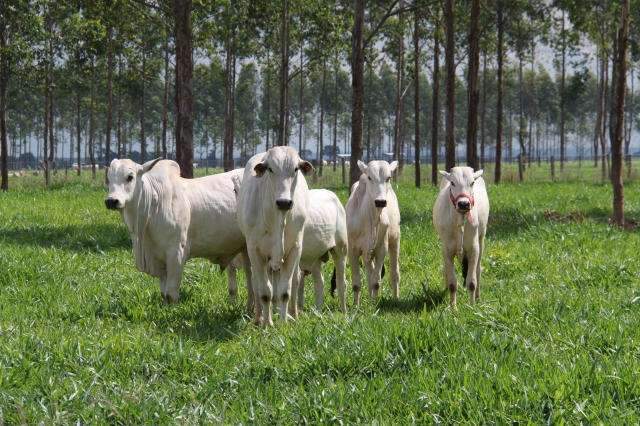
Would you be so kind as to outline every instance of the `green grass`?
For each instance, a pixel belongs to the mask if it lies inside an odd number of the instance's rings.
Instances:
[[[225,276],[205,261],[191,261],[186,269],[180,305],[163,306],[156,281],[135,270],[127,233],[118,215],[103,209],[104,188],[85,177],[78,181],[58,175],[52,190],[44,191],[34,177],[11,180],[14,191],[0,195],[0,423],[179,423],[222,422],[226,423],[371,422],[392,423],[425,422],[506,423],[549,422],[631,424],[640,422],[640,235],[638,230],[623,231],[607,225],[612,195],[609,184],[571,182],[489,185],[492,210],[487,240],[481,302],[473,307],[461,291],[456,312],[447,308],[448,295],[442,291],[440,248],[431,225],[431,208],[437,191],[429,186],[414,190],[409,169],[397,189],[402,212],[401,299],[392,301],[387,280],[377,305],[365,297],[362,309],[342,315],[331,297],[321,315],[309,311],[314,297],[307,297],[307,310],[298,321],[266,330],[255,328],[243,313],[244,285],[237,306],[227,302]],[[640,221],[640,183],[626,186],[626,210],[629,217]],[[340,177],[330,176],[320,182],[337,182]]]

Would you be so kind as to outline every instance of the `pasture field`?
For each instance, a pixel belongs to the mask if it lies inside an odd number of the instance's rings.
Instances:
[[[337,302],[326,295],[327,307],[320,313],[312,312],[312,285],[307,281],[306,311],[298,321],[263,330],[255,327],[243,313],[246,294],[242,280],[238,304],[232,306],[227,299],[226,276],[205,261],[189,261],[178,306],[164,306],[155,280],[136,271],[127,234],[118,214],[104,209],[105,188],[87,178],[57,177],[52,189],[44,191],[34,177],[12,179],[12,192],[0,194],[0,424],[45,423],[285,423],[411,423],[513,423],[579,423],[634,424],[640,422],[640,229],[619,230],[607,224],[611,208],[611,184],[600,184],[598,171],[586,162],[582,167],[588,179],[545,183],[548,172],[539,171],[540,178],[524,183],[488,184],[492,208],[486,246],[480,304],[469,306],[467,294],[461,288],[457,312],[448,309],[448,295],[443,291],[441,250],[431,223],[431,210],[437,191],[428,184],[418,190],[413,187],[410,167],[396,187],[402,213],[401,299],[392,301],[387,276],[377,304],[364,295],[361,309],[351,309],[351,288],[348,315],[337,312]],[[640,220],[640,184],[637,180],[625,186],[626,212],[636,222]],[[318,185],[339,180],[339,175],[322,178]],[[346,189],[336,190],[345,201]]]

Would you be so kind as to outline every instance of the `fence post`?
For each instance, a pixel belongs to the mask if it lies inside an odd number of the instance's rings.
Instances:
[[[551,167],[551,175],[552,181],[555,181],[555,157],[553,156],[551,156],[551,163],[550,161]]]

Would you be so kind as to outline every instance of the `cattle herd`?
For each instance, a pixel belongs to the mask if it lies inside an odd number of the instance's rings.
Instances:
[[[272,325],[272,303],[277,304],[280,319],[296,318],[303,305],[305,276],[311,274],[314,282],[316,309],[322,309],[324,288],[321,264],[332,258],[335,266],[331,286],[337,290],[340,309],[346,312],[346,262],[350,260],[354,305],[360,305],[361,276],[360,261],[362,257],[369,296],[376,299],[385,272],[384,261],[388,254],[393,298],[398,298],[400,291],[400,208],[391,181],[398,162],[372,161],[367,164],[358,161],[362,177],[353,185],[345,208],[333,192],[323,189],[309,189],[305,177],[313,172],[312,164],[300,158],[296,150],[290,147],[274,147],[251,158],[244,168],[195,179],[181,179],[178,163],[170,160],[155,159],[141,165],[126,159],[113,159],[108,171],[109,192],[105,202],[106,207],[120,212],[131,237],[136,265],[139,270],[158,278],[163,299],[169,303],[177,303],[184,264],[190,258],[205,258],[227,270],[230,299],[235,300],[237,294],[236,269],[244,269],[247,283],[247,310],[253,310],[255,324]],[[450,293],[450,304],[455,307],[457,286],[454,265],[454,257],[461,259],[465,286],[473,302],[480,296],[480,264],[489,212],[489,203],[482,172],[466,167],[453,167],[450,172],[441,172],[444,178],[433,211],[433,222],[442,244],[445,281]]]

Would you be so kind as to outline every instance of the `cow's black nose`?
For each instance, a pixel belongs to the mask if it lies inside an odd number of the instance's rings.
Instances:
[[[293,201],[289,199],[279,199],[275,201],[278,208],[278,209],[283,210],[289,210],[291,209],[293,205]]]
[[[457,205],[460,210],[469,210],[470,208],[470,203],[469,201],[461,200],[462,201],[458,201]]]
[[[374,202],[375,206],[379,208],[383,208],[386,207],[387,203],[387,201],[385,200],[376,199]]]
[[[105,205],[107,209],[117,209],[118,205],[118,200],[117,200],[113,198],[108,198],[106,199],[105,200]]]

